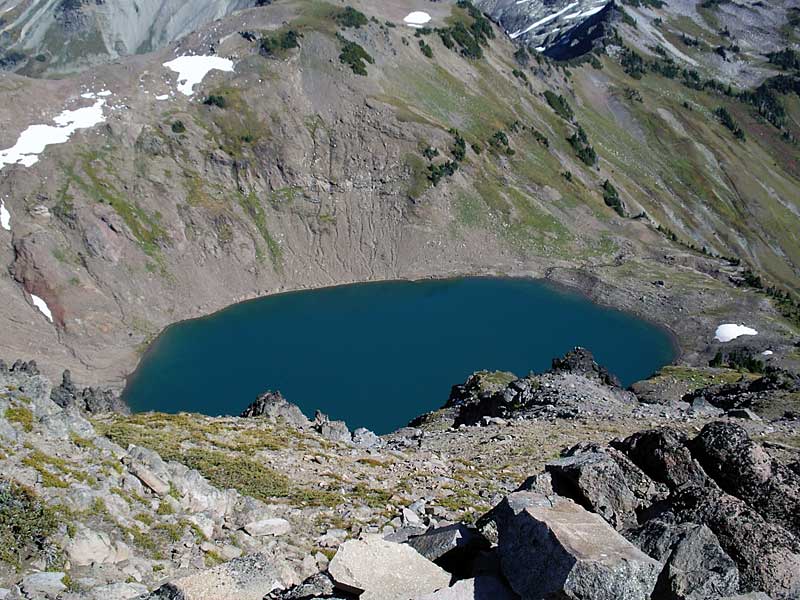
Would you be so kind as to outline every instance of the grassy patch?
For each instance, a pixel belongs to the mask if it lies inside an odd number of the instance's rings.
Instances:
[[[44,552],[48,545],[47,538],[55,533],[59,519],[54,510],[46,506],[42,500],[31,490],[12,482],[0,480],[0,562],[7,563],[18,569],[22,561],[30,557],[43,558]]]
[[[5,417],[7,421],[20,425],[25,432],[30,432],[33,428],[34,417],[32,411],[26,407],[20,406],[14,406],[7,409],[5,413]]]
[[[276,498],[286,498],[296,504],[335,506],[341,502],[340,495],[315,488],[307,488],[289,480],[286,476],[265,465],[265,460],[251,458],[254,452],[268,450],[281,450],[288,446],[290,437],[297,434],[285,429],[277,430],[262,423],[256,428],[238,428],[193,415],[168,415],[155,413],[122,417],[94,423],[99,432],[124,447],[131,444],[152,449],[159,453],[163,459],[177,461],[197,470],[214,485],[221,488],[235,488],[241,493],[266,501]]]
[[[272,236],[267,225],[266,214],[257,197],[253,191],[246,195],[237,191],[237,199],[241,207],[253,222],[261,236],[267,245],[273,265],[277,271],[281,271],[283,267],[283,251],[280,245]]]

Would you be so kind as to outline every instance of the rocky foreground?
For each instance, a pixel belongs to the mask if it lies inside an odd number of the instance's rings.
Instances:
[[[54,388],[32,363],[0,364],[0,598],[211,600],[394,599],[639,599],[800,598],[800,378],[775,368],[764,374],[672,367],[626,391],[582,349],[574,350],[542,375],[479,372],[454,389],[444,407],[389,435],[380,437],[317,414],[313,422],[277,393],[264,394],[240,417],[213,418],[196,415],[124,415],[113,393],[79,388],[68,375]]]

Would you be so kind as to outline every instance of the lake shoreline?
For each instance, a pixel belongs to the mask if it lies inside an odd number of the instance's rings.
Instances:
[[[572,289],[541,278],[496,276],[481,276],[382,281],[282,293],[238,303],[204,317],[183,321],[167,328],[149,348],[136,370],[128,378],[124,397],[133,411],[194,412],[211,415],[239,413],[238,404],[268,390],[279,390],[310,415],[316,408],[375,430],[387,430],[444,403],[450,387],[478,370],[512,371],[519,376],[548,369],[553,358],[582,345],[588,348],[628,386],[673,362],[676,353],[675,338],[670,331],[631,313],[597,303]],[[414,373],[413,380],[394,378],[396,370]],[[377,397],[397,410],[376,408]],[[227,376],[220,377],[207,371],[209,365]]]

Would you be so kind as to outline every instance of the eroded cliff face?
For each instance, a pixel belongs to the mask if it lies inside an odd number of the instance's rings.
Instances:
[[[7,66],[17,69],[23,68],[27,73],[52,75],[75,72],[122,56],[155,50],[237,10],[255,5],[257,0],[202,0],[187,2],[180,0],[145,0],[134,2],[122,0],[7,0],[0,3],[2,18],[0,48],[4,48],[8,59],[9,53],[18,52],[26,54]]]

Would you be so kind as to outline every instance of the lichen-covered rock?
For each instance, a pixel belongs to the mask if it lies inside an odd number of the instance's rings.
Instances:
[[[538,503],[531,503],[508,519],[500,521],[498,547],[503,573],[516,593],[525,598],[563,597],[578,600],[650,600],[662,565],[646,555],[620,535],[599,516],[568,500],[559,499],[554,502],[546,497],[541,497]]]
[[[668,429],[641,431],[612,446],[624,453],[653,480],[663,483],[674,489],[687,485],[701,486],[705,484],[707,477],[700,465],[695,461],[686,445],[686,437],[681,433]]]
[[[628,486],[624,473],[616,461],[605,452],[590,452],[563,457],[549,462],[546,466],[547,471],[551,474],[554,491],[560,495],[569,497],[598,513],[617,530],[634,527],[638,524],[636,511],[641,508],[643,503]]]
[[[788,600],[800,597],[800,543],[796,537],[779,525],[767,521],[755,510],[742,501],[717,489],[692,487],[677,493],[671,503],[677,515],[684,521],[704,524],[714,533],[723,549],[736,563],[739,569],[742,588],[748,591],[763,591],[776,599]]]
[[[232,600],[262,600],[266,595],[282,586],[278,569],[262,554],[252,554],[206,570],[170,582],[162,586],[148,596],[146,600]]]
[[[714,422],[706,425],[690,445],[693,454],[707,472],[723,490],[745,501],[768,520],[781,525],[796,535],[800,535],[800,474],[774,461],[761,445],[750,440],[746,430],[733,423]]]

